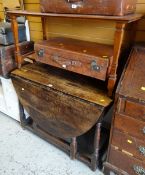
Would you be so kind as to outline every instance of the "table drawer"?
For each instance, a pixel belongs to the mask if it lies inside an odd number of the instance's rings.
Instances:
[[[127,133],[131,136],[132,136],[141,140],[144,140],[145,138],[145,122],[139,121],[130,117],[124,116],[126,115],[116,114],[115,118],[114,127],[115,128],[123,132]]]
[[[112,142],[111,144],[118,148],[123,152],[129,155],[137,158],[143,161],[145,161],[145,142],[139,140],[135,138],[130,136],[127,134],[125,134],[119,131],[114,129],[113,133]]]
[[[102,44],[97,44],[93,42],[90,42],[73,39],[67,38],[55,38],[47,40],[36,42],[35,45],[36,57],[36,61],[46,64],[69,71],[88,76],[101,80],[105,81],[110,71],[111,63],[112,65],[113,51],[113,47],[111,46],[106,45]]]
[[[109,159],[109,163],[110,163],[115,166],[119,168],[124,171],[130,175],[145,175],[145,164],[144,162],[127,155],[127,154],[122,153],[121,151],[115,150],[115,147],[111,146],[110,154]]]
[[[119,104],[120,108],[117,110],[119,110],[118,112],[123,114],[126,115],[130,116],[139,120],[141,120],[145,121],[145,104],[143,105],[142,103],[138,103],[131,101],[120,98]]]

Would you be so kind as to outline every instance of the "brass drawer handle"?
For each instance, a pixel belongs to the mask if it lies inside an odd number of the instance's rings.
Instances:
[[[136,174],[141,175],[145,175],[145,169],[144,168],[140,166],[134,165],[133,168]]]
[[[139,150],[141,154],[145,156],[145,147],[139,146]]]
[[[100,72],[100,66],[96,64],[98,63],[94,60],[91,62],[91,69],[94,71]]]
[[[41,50],[37,51],[37,55],[40,57],[43,57],[44,55],[44,49],[40,49]]]
[[[143,129],[143,134],[145,134],[145,126]]]

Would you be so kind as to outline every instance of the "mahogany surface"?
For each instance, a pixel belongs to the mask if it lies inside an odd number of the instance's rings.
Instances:
[[[15,61],[15,49],[14,45],[6,46],[0,45],[0,75],[4,77],[5,78],[9,78],[9,76],[10,72],[16,68],[17,68],[17,65]],[[19,44],[20,48],[20,51],[22,55],[31,54],[29,53],[34,52],[34,42],[30,42],[24,41],[26,42],[23,42]]]
[[[84,78],[77,75],[73,75],[65,72],[61,70],[57,70],[46,65],[35,64],[24,65],[21,69],[14,70],[11,75],[15,87],[21,103],[27,110],[33,119],[39,126],[39,127],[44,129],[50,133],[56,136],[63,138],[70,138],[78,136],[83,134],[89,130],[97,121],[103,113],[106,107],[109,106],[112,101],[109,97],[108,99],[106,92],[99,89],[97,91],[95,84],[90,82],[90,80],[86,81]]]
[[[107,161],[104,164],[104,171],[107,175],[113,172],[118,175],[145,175],[145,163],[144,165],[145,158],[145,44],[138,44],[133,48],[127,64],[121,78],[117,88],[115,108],[112,128]]]
[[[134,170],[135,166],[139,166],[143,168],[145,171],[145,164],[144,162],[137,159],[131,156],[128,156],[128,155],[121,152],[117,150],[114,150],[116,149],[112,146],[110,151],[110,155],[109,160],[110,164],[114,165],[123,171],[127,173],[124,173],[124,175],[126,174],[127,175],[135,175],[139,174],[140,175],[144,175],[144,173],[140,172],[142,173],[138,173]]]
[[[113,57],[113,46],[109,45],[101,44],[96,44],[98,43],[84,41],[68,38],[61,38],[57,37],[59,38],[53,38],[48,40],[40,41],[36,42],[35,45],[36,57],[36,61],[47,64],[67,70],[75,72],[82,74],[102,80],[106,80],[110,72],[111,65]]]
[[[136,158],[142,160],[140,161],[145,161],[145,157],[143,153],[140,152],[140,148],[143,147],[145,147],[145,143],[144,140],[140,140],[135,137],[129,135],[129,133],[125,133],[121,132],[118,130],[114,129],[113,135],[112,138],[112,145],[115,145],[116,149],[119,148],[117,149],[121,148],[120,152],[121,151],[124,152],[129,155],[131,156],[135,156]]]
[[[51,16],[54,17],[64,17],[71,18],[69,17],[74,18],[83,18],[103,20],[107,20],[122,21],[129,23],[137,20],[141,19],[143,15],[141,14],[133,14],[122,16],[109,16],[105,15],[107,16],[99,15],[88,15],[72,14],[67,14],[51,13],[44,13],[32,11],[20,10],[14,10],[12,11],[7,11],[7,15],[10,16],[19,16],[23,15],[26,16],[30,16],[47,17]]]
[[[87,14],[91,14],[110,15],[116,15],[121,16],[127,14],[134,13],[136,8],[136,0],[102,0],[104,1],[96,0],[60,0],[62,1],[54,0],[40,0],[40,7],[42,12],[46,12],[46,13],[50,12],[57,13],[64,13]]]
[[[18,68],[20,68],[22,63],[23,59],[20,53],[20,50],[18,44],[18,26],[16,18],[18,16],[33,16],[37,17],[38,16],[42,18],[43,35],[43,39],[47,39],[46,30],[46,18],[49,17],[54,17],[58,16],[58,17],[77,18],[93,19],[100,20],[112,20],[116,22],[116,30],[114,36],[114,48],[113,55],[112,66],[109,68],[110,72],[110,73],[107,80],[108,82],[108,95],[111,96],[112,96],[113,92],[117,79],[117,74],[118,62],[121,52],[122,44],[123,42],[124,30],[126,26],[126,24],[131,23],[135,24],[133,25],[132,26],[132,32],[130,32],[131,38],[130,44],[131,43],[132,44],[134,42],[136,25],[137,25],[137,21],[141,19],[143,15],[139,14],[135,14],[123,16],[108,16],[94,15],[90,15],[70,14],[64,14],[48,13],[34,12],[26,11],[22,11],[16,10],[18,11],[8,11],[7,14],[11,18],[13,31],[14,33],[16,57],[16,61],[18,64]]]

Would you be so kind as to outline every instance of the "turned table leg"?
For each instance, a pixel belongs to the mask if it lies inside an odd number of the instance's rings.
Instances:
[[[22,57],[20,52],[19,43],[19,38],[18,29],[18,25],[16,16],[11,16],[11,25],[13,32],[14,39],[15,49],[15,57],[18,68],[21,68],[22,61]]]
[[[108,95],[111,96],[112,96],[112,91],[113,93],[114,88],[117,78],[117,72],[116,74],[117,70],[119,57],[121,52],[121,48],[123,43],[124,30],[126,23],[118,22],[117,22],[116,26],[116,30],[114,40],[114,52],[112,64],[110,73],[108,81]]]
[[[76,157],[77,149],[77,144],[76,137],[75,137],[71,139],[73,140],[72,141],[70,147],[70,156],[73,161]]]
[[[96,125],[96,129],[94,139],[94,151],[91,161],[91,168],[93,171],[97,171],[96,170],[99,164],[99,152],[100,144],[101,130],[101,123],[97,123]]]

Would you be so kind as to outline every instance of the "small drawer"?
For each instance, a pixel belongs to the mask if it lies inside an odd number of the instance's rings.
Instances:
[[[139,140],[135,138],[130,136],[127,134],[125,134],[119,131],[114,129],[113,133],[112,140],[111,144],[117,148],[119,148],[119,150],[129,155],[139,159],[143,161],[145,161],[145,142]]]
[[[113,57],[113,47],[108,45],[102,44],[97,44],[93,42],[83,41],[75,39],[67,38],[62,38],[58,37],[56,38],[52,38],[48,40],[36,42],[34,47],[36,54],[36,61],[53,66],[59,68],[73,72],[91,77],[101,80],[105,81],[109,74],[111,70],[112,61]]]
[[[132,101],[126,100],[122,98],[120,98],[120,103],[119,101],[120,105],[119,103],[120,108],[118,110],[119,113],[130,116],[139,120],[145,121],[145,103],[144,105],[141,103],[137,103]]]
[[[115,147],[111,146],[109,157],[109,163],[124,171],[130,175],[145,175],[145,164],[144,162],[127,155],[127,154],[124,153],[115,149]]]
[[[114,124],[114,128],[118,129],[119,130],[122,132],[128,133],[129,135],[139,139],[142,140],[144,140],[145,138],[145,122],[140,121],[130,117],[124,115],[118,114],[116,114]]]

